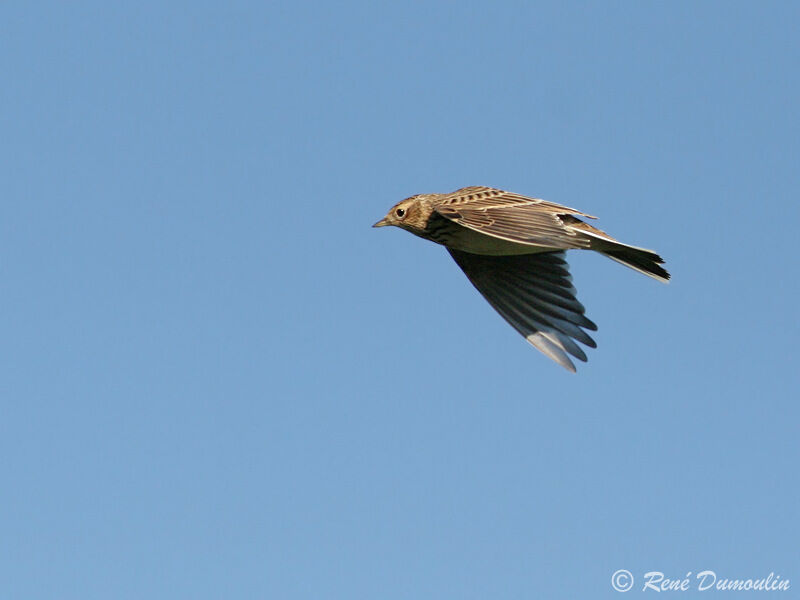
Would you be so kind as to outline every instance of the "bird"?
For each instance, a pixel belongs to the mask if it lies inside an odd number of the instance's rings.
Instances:
[[[445,247],[476,289],[501,316],[534,347],[570,372],[576,371],[572,358],[587,362],[586,353],[576,342],[595,349],[597,344],[586,331],[597,331],[597,325],[585,316],[585,307],[578,301],[565,255],[567,250],[578,249],[595,251],[656,280],[667,283],[671,276],[663,266],[664,260],[654,251],[622,243],[583,220],[597,218],[584,212],[551,202],[489,187],[471,186],[443,194],[416,194],[397,203],[373,227],[395,226]]]

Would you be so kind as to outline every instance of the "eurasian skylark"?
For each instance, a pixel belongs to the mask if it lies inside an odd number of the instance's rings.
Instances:
[[[595,218],[580,211],[553,203],[487,187],[466,187],[449,194],[419,194],[397,203],[374,227],[397,226],[425,239],[444,245],[472,283],[496,311],[534,346],[563,367],[574,372],[575,367],[568,355],[586,362],[586,355],[576,341],[593,348],[597,345],[585,330],[597,331],[597,326],[585,316],[585,307],[577,300],[564,252],[569,249],[593,250],[659,281],[667,282],[671,275],[660,265],[665,262],[653,251],[623,244],[578,217]]]

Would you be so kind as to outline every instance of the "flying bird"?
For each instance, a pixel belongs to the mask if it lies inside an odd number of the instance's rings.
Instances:
[[[372,227],[397,226],[423,238],[445,246],[471,282],[495,310],[532,345],[563,367],[573,372],[575,368],[570,356],[586,362],[586,354],[576,341],[594,349],[597,345],[585,330],[596,331],[598,327],[585,316],[585,308],[577,299],[565,255],[565,250],[576,249],[593,250],[650,277],[666,283],[671,275],[662,267],[663,259],[653,251],[624,244],[581,219],[597,217],[554,203],[488,187],[464,187],[449,194],[418,194],[400,202]]]

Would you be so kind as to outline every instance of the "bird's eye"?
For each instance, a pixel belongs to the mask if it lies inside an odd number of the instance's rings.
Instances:
[[[406,212],[405,209],[401,208],[397,208],[399,209],[396,209],[396,216],[401,219],[405,217]]]

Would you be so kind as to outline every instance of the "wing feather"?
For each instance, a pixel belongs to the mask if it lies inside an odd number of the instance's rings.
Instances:
[[[520,243],[557,249],[588,248],[592,240],[579,229],[565,226],[561,216],[568,216],[576,221],[574,215],[595,218],[590,215],[562,205],[487,187],[470,187],[439,196],[434,205],[434,210],[442,216],[465,227],[497,238]]]
[[[451,255],[476,288],[496,311],[516,330],[540,351],[568,370],[576,371],[569,354],[582,361],[587,361],[586,354],[576,341],[590,347],[596,347],[596,343],[583,329],[596,330],[597,326],[584,315],[585,309],[575,296],[576,292],[562,251],[510,256],[492,256],[472,254],[448,248]]]

